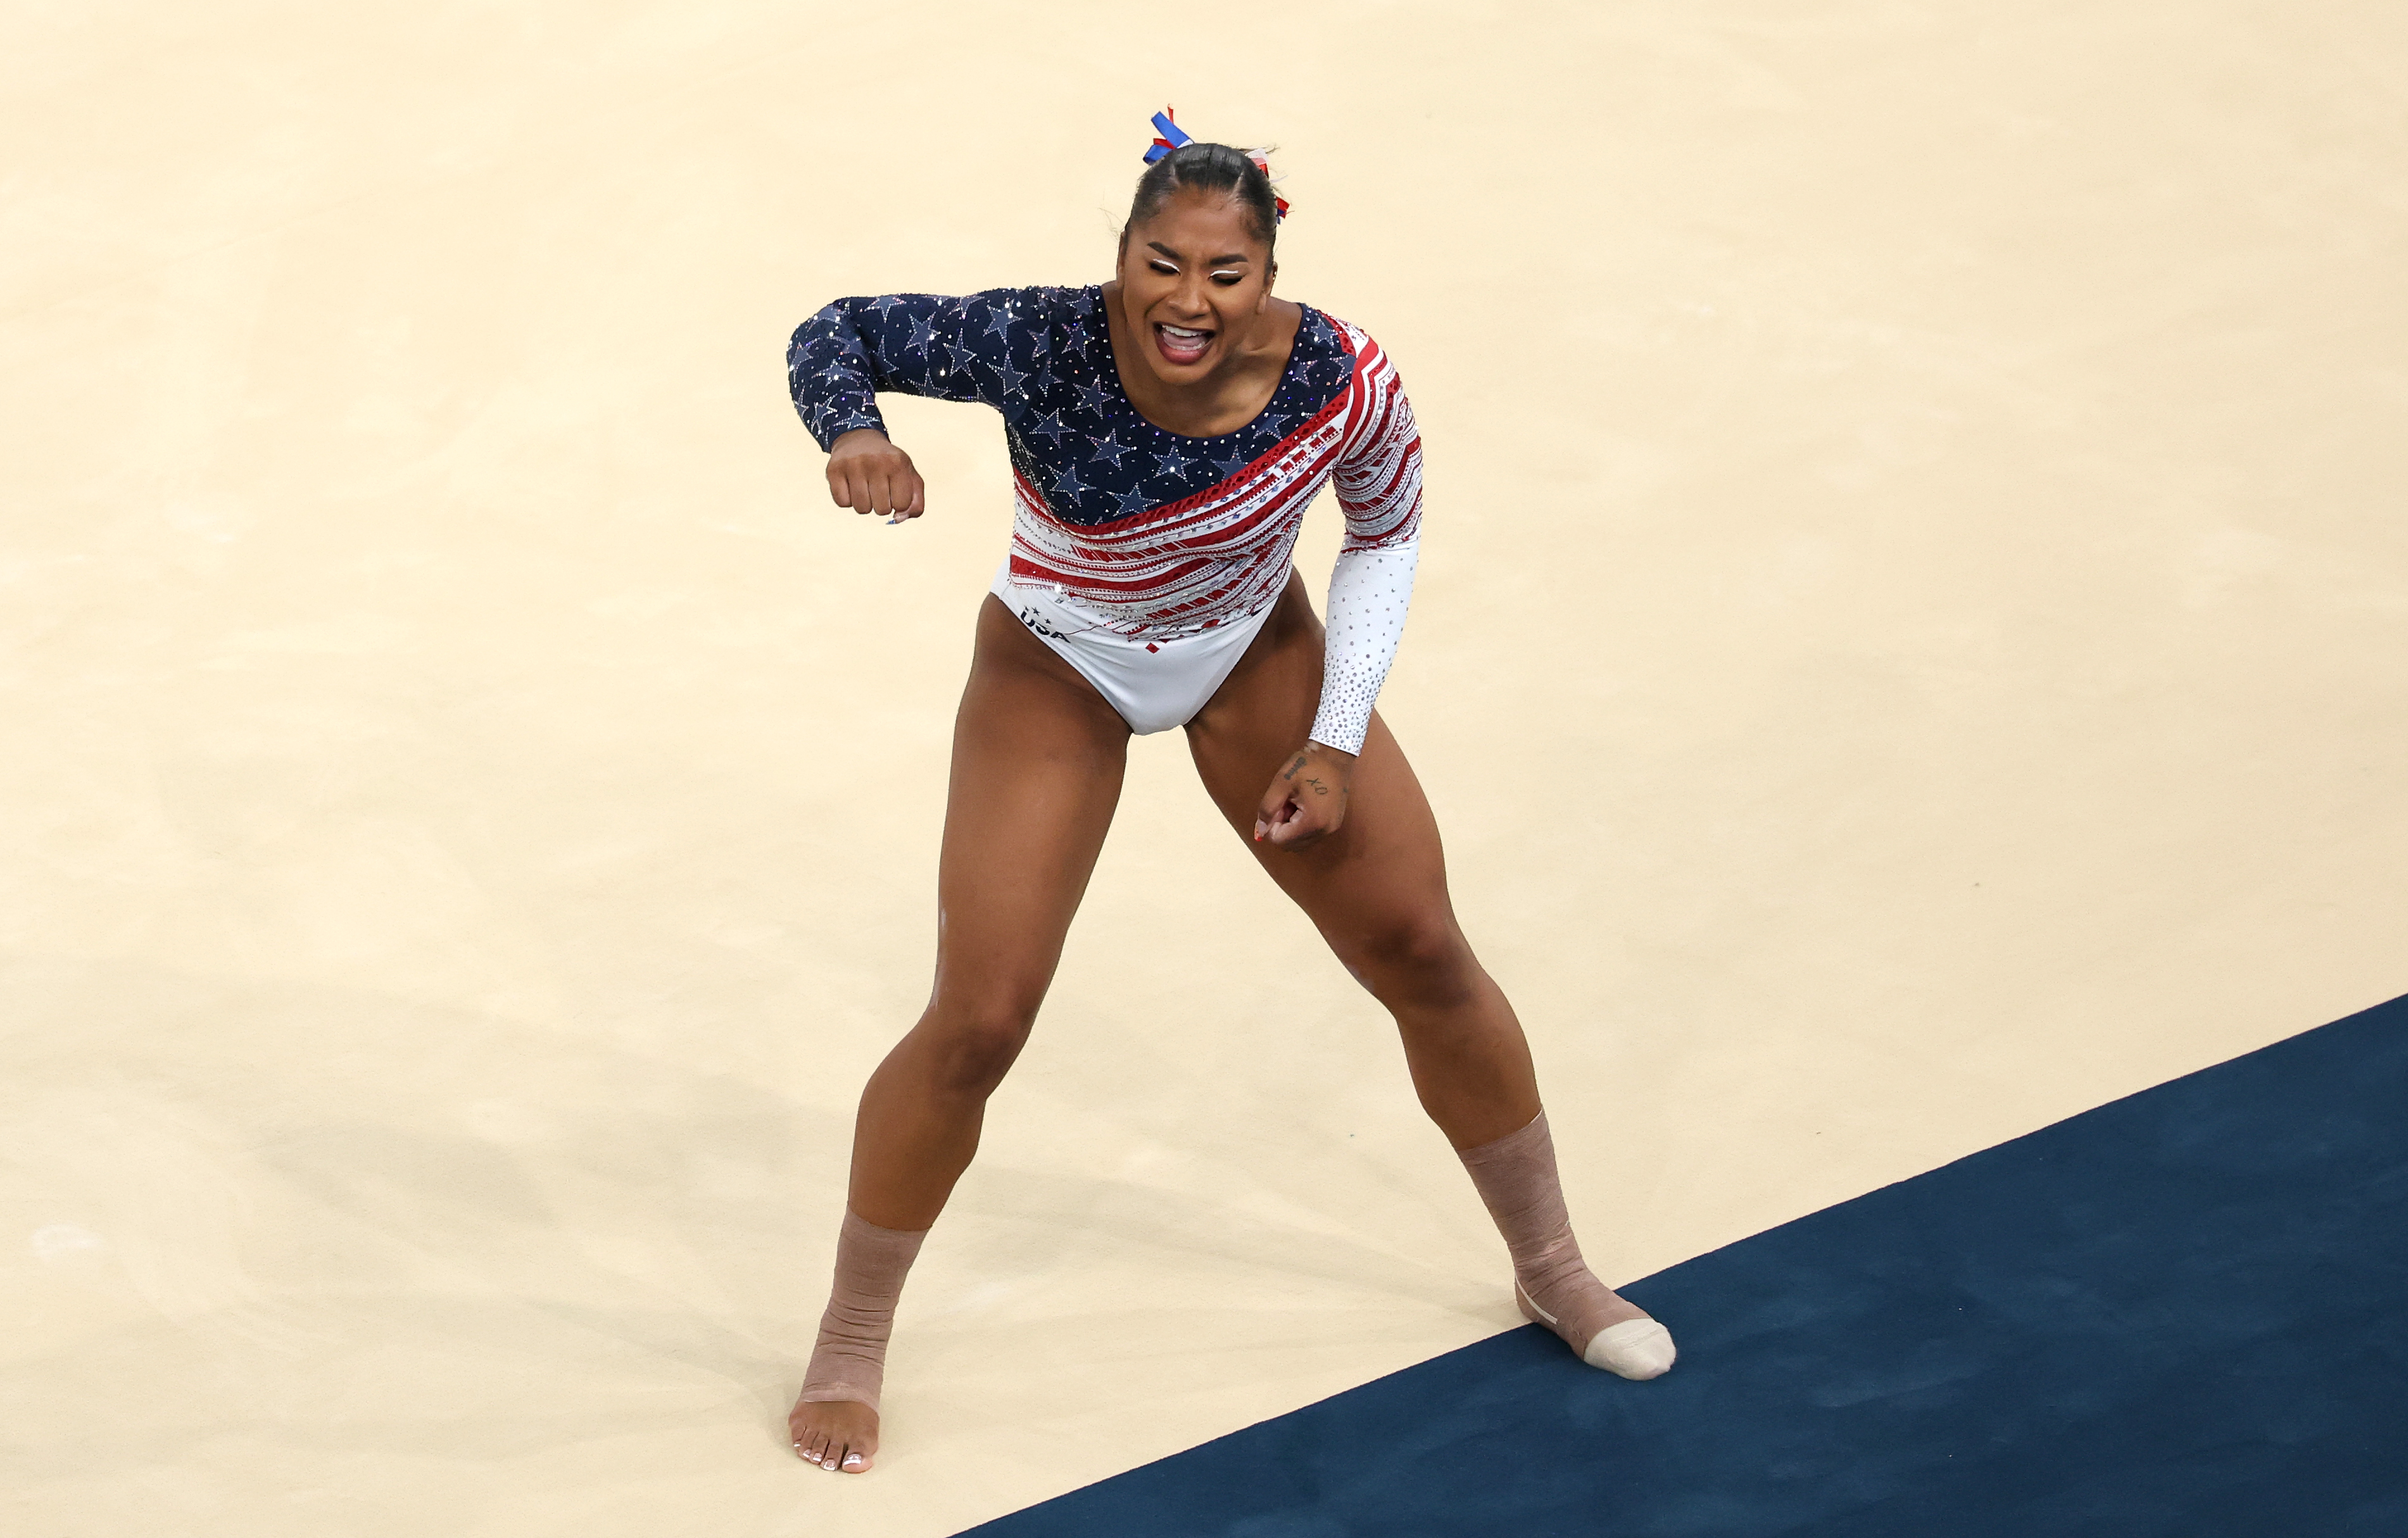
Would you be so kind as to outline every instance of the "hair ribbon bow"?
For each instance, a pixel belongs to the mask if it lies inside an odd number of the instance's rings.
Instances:
[[[1153,164],[1177,149],[1194,141],[1191,137],[1174,122],[1175,108],[1167,107],[1164,110],[1154,115],[1152,121],[1157,134],[1143,157],[1146,164]]]
[[[1167,107],[1164,110],[1154,115],[1151,121],[1157,134],[1142,157],[1146,164],[1154,164],[1173,151],[1194,141],[1192,137],[1175,122],[1175,107]],[[1257,150],[1240,151],[1262,172],[1267,181],[1272,179],[1267,156]],[[1274,190],[1273,194],[1277,219],[1283,223],[1290,208],[1288,201]]]

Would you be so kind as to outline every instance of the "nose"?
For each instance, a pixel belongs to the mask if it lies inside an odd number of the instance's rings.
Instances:
[[[1182,272],[1170,296],[1174,310],[1182,320],[1210,318],[1211,311],[1205,295],[1205,275],[1192,269]]]

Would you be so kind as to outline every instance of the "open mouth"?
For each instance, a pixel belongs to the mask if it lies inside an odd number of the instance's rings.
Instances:
[[[1200,360],[1212,339],[1213,332],[1156,323],[1154,329],[1157,349],[1168,362],[1180,366],[1191,365]]]

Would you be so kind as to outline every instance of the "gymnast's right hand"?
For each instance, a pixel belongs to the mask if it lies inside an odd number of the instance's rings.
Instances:
[[[849,507],[858,513],[881,515],[894,524],[921,516],[924,510],[924,482],[907,453],[893,445],[883,433],[874,428],[857,428],[842,434],[833,445],[826,470],[832,499],[840,507]]]

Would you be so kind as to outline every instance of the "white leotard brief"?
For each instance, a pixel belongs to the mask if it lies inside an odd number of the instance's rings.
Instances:
[[[1201,710],[1229,675],[1271,612],[1270,606],[1197,632],[1140,640],[1112,632],[1105,616],[1074,597],[1044,587],[1012,583],[1009,560],[998,569],[990,590],[1028,630],[1085,677],[1139,736],[1183,726]]]

